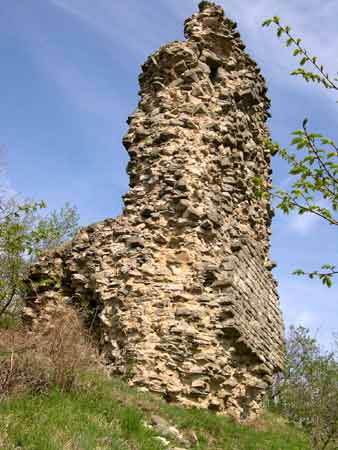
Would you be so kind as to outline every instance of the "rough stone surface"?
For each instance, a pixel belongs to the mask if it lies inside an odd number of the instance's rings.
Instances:
[[[269,258],[269,240],[272,211],[268,199],[256,199],[252,177],[261,176],[268,189],[270,185],[270,152],[263,144],[269,133],[265,124],[269,106],[265,83],[256,64],[246,53],[235,24],[225,16],[222,8],[205,1],[200,4],[200,11],[185,22],[185,41],[171,43],[162,47],[146,61],[140,79],[140,104],[128,120],[129,130],[123,140],[130,157],[128,168],[130,188],[124,199],[123,215],[82,229],[72,242],[45,255],[33,266],[27,283],[31,290],[26,300],[26,318],[33,325],[47,318],[50,311],[65,303],[77,306],[96,333],[100,346],[112,373],[127,376],[131,384],[162,394],[167,400],[229,414],[239,419],[251,419],[260,411],[263,394],[270,383],[272,374],[282,367],[283,328],[276,287],[271,271],[274,265]]]

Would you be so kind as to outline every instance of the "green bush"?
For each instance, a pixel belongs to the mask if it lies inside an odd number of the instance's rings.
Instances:
[[[336,449],[338,445],[338,365],[335,352],[323,352],[316,341],[306,328],[300,327],[296,328],[291,327],[286,343],[286,362],[284,372],[276,377],[271,396],[271,405],[273,409],[287,417],[291,422],[307,431],[311,438],[312,445],[315,450]]]
[[[73,236],[78,227],[78,215],[76,209],[67,204],[58,212],[53,211],[45,216],[41,215],[41,210],[47,207],[44,202],[22,202],[13,199],[0,202],[0,318],[9,313],[14,313],[21,308],[21,301],[25,288],[23,281],[30,264],[42,251],[56,247]]]

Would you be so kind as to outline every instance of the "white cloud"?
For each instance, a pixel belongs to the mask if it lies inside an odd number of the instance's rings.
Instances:
[[[164,43],[157,38],[165,29],[166,17],[160,16],[158,10],[151,5],[146,3],[133,1],[127,1],[115,3],[110,0],[97,0],[94,2],[91,0],[50,0],[51,4],[61,9],[66,13],[71,15],[80,20],[93,30],[111,41],[114,45],[118,45],[129,52],[134,56],[140,56],[144,59],[146,52],[157,50],[158,46]]]
[[[338,304],[336,300],[338,292],[338,287],[335,283],[331,289],[324,286],[317,280],[310,280],[307,278],[291,276],[287,277],[280,277],[280,286],[279,290],[285,323],[287,328],[291,325],[302,325],[311,330],[311,333],[317,337],[319,342],[329,349],[332,340],[332,334],[337,332],[337,324]]]
[[[73,7],[73,3],[72,0],[50,0],[53,5],[63,9],[68,13],[77,16],[81,19],[84,20],[86,19],[86,15],[82,14],[80,10],[76,8],[75,4]]]
[[[288,218],[288,224],[291,231],[295,231],[301,234],[306,235],[313,232],[317,227],[321,226],[326,224],[325,220],[318,216],[312,213],[305,213],[301,215],[296,212],[292,212]],[[330,204],[327,200],[323,199],[319,199],[317,202],[318,206],[322,208],[326,208],[330,210]]]
[[[54,82],[58,88],[62,90],[67,99],[83,112],[97,115],[102,118],[107,118],[107,112],[109,115],[108,120],[112,119],[114,104],[117,104],[116,97],[113,86],[98,77],[84,73],[82,70],[69,60],[65,59],[56,49],[49,48],[49,50],[39,53],[36,57],[36,61]]]
[[[320,218],[313,214],[309,213],[305,213],[302,215],[295,213],[290,216],[289,221],[289,227],[291,230],[303,235],[306,235],[313,232],[320,223]]]
[[[83,112],[96,115],[102,119],[107,119],[111,121],[114,113],[114,105],[122,103],[122,99],[120,94],[115,88],[113,80],[109,80],[104,71],[92,65],[82,63],[84,58],[79,55],[79,62],[74,59],[76,52],[68,51],[59,43],[58,35],[53,32],[48,33],[44,28],[38,25],[38,21],[35,16],[26,21],[25,27],[25,31],[20,37],[25,43],[25,50],[30,56],[34,63],[54,84],[56,88],[56,96],[60,91],[65,96],[67,101]],[[92,56],[88,53],[88,59]],[[70,42],[70,49],[72,46],[72,42]],[[60,0],[52,0],[57,2]]]
[[[316,324],[317,320],[316,315],[312,312],[308,310],[304,310],[302,311],[301,311],[297,318],[298,324],[307,328],[309,328]]]

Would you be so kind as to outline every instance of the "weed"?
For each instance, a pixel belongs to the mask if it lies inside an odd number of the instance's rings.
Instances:
[[[15,392],[27,391],[36,392],[44,392],[49,389],[57,387],[62,391],[69,391],[76,388],[79,372],[89,369],[94,367],[98,357],[94,348],[90,343],[75,311],[69,309],[43,326],[36,332],[32,333],[21,327],[0,330],[0,396],[5,396]]]

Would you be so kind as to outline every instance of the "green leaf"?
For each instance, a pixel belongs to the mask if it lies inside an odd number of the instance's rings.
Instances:
[[[279,36],[280,38],[285,31],[282,27],[279,27],[276,34],[277,34],[278,38]]]
[[[264,21],[263,20],[262,25],[263,27],[270,26],[273,21],[272,19],[268,19]]]
[[[332,287],[332,280],[330,276],[323,276],[322,278],[321,276],[322,283],[328,287]]]
[[[301,275],[305,275],[305,274],[304,270],[300,269],[297,269],[293,271],[292,274],[295,275],[299,276]]]
[[[291,145],[295,145],[296,144],[304,141],[303,137],[299,136],[297,137],[296,137],[291,141]]]

